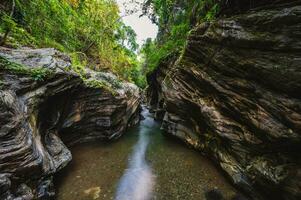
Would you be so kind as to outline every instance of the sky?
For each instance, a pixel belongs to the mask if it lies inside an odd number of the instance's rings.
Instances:
[[[131,26],[136,33],[137,35],[137,43],[141,46],[147,38],[155,38],[157,34],[158,30],[158,27],[149,20],[148,17],[144,16],[143,17],[139,17],[140,14],[141,16],[141,11],[138,12],[129,16],[123,17],[123,20],[126,25]],[[117,2],[120,8],[121,12],[121,16],[124,16],[125,10],[124,2],[126,4],[128,8],[131,7],[131,4],[127,3],[131,1],[127,0],[117,0]],[[145,0],[137,0],[142,3]]]

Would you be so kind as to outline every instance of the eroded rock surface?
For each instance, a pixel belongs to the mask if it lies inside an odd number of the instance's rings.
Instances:
[[[17,49],[10,49],[0,47],[0,56],[12,61],[23,65],[27,69],[42,67],[50,70],[44,77],[37,74],[26,73],[19,69],[7,69],[1,63],[0,76],[1,83],[0,96],[0,199],[30,199],[35,198],[46,199],[54,196],[52,176],[71,161],[72,155],[66,146],[90,140],[99,139],[109,140],[120,137],[127,127],[136,124],[139,120],[140,101],[139,96],[139,89],[131,83],[120,82],[113,74],[90,71],[86,73],[86,82],[76,73],[71,70],[71,63],[68,57],[53,49],[31,49],[27,48]],[[105,86],[101,87],[92,83],[100,83]]]
[[[301,7],[300,2],[292,4],[281,4],[259,8],[226,18],[222,17],[214,22],[201,24],[190,34],[184,54],[178,59],[173,58],[163,61],[157,70],[148,76],[150,86],[148,90],[149,103],[154,111],[159,115],[164,116],[162,126],[167,133],[178,137],[213,158],[226,173],[235,185],[241,189],[252,199],[287,199],[294,200],[301,199],[301,161],[300,157],[301,147]],[[167,111],[163,115],[162,110]]]

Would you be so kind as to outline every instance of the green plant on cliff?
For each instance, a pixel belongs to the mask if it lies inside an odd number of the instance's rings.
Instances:
[[[185,1],[177,0],[147,0],[144,4],[144,14],[148,16],[159,28],[159,33],[155,41],[147,40],[142,48],[141,52],[144,56],[147,68],[143,71],[146,73],[153,70],[157,67],[161,60],[165,58],[169,55],[177,52],[181,52],[186,43],[187,36],[189,32],[195,25],[204,21],[209,21],[214,20],[219,11],[219,0],[189,0]]]
[[[2,80],[0,80],[0,89],[3,89],[4,85],[4,81]]]
[[[13,73],[18,74],[23,74],[31,76],[31,78],[37,81],[41,81],[50,76],[51,76],[52,73],[50,69],[39,67],[33,68],[29,68],[24,66],[17,63],[12,62],[3,57],[0,56],[0,69],[8,70]]]
[[[3,36],[9,29],[9,33],[5,43],[12,46],[23,45],[37,47],[53,47],[62,51],[70,54],[77,68],[79,67],[79,62],[95,70],[101,71],[109,69],[117,74],[122,78],[130,81],[134,79],[131,73],[132,69],[138,62],[135,54],[133,53],[138,47],[135,39],[136,35],[134,31],[123,23],[122,19],[119,15],[119,8],[114,0],[32,0],[28,1],[22,0],[15,0],[14,12],[11,16],[11,0],[4,0],[0,5],[0,36]],[[81,59],[84,57],[86,62]]]
[[[111,84],[111,83],[105,80],[89,79],[83,79],[84,83],[88,88],[103,89],[104,89],[109,92],[114,96],[117,94],[117,89],[120,89],[121,85],[118,84],[118,85]]]

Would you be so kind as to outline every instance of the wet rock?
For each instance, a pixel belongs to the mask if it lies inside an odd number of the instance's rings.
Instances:
[[[222,193],[217,189],[212,189],[214,190],[211,190],[205,193],[206,200],[224,200]]]
[[[16,192],[16,194],[18,197],[19,198],[23,200],[30,200],[34,198],[34,196],[30,187],[25,184],[21,184],[18,188]]]
[[[0,174],[0,195],[1,199],[5,199],[5,198],[9,199],[7,198],[11,195],[10,192],[11,182],[7,174]]]
[[[190,34],[186,48],[182,56],[171,56],[162,61],[158,69],[148,76],[149,87],[147,92],[148,102],[154,111],[165,109],[162,127],[167,134],[176,136],[213,158],[227,174],[234,184],[243,191],[252,199],[285,199],[296,200],[301,198],[300,179],[301,160],[299,155],[301,144],[301,75],[300,71],[301,61],[301,33],[301,7],[300,1],[293,4],[275,4],[259,8],[229,17],[223,17],[210,23],[204,23],[195,28]]]
[[[29,190],[25,192],[24,183],[28,185],[33,192],[34,197],[44,199],[53,197],[54,193],[51,179],[47,178],[52,176],[67,165],[73,157],[67,146],[96,139],[109,140],[119,138],[128,127],[136,124],[139,120],[140,105],[139,90],[134,84],[119,81],[115,75],[109,73],[95,72],[91,70],[87,71],[85,81],[70,68],[71,64],[69,57],[53,49],[31,49],[27,48],[17,49],[11,49],[0,47],[1,64],[0,69],[0,173],[0,194],[4,197],[0,199],[19,198],[25,195],[29,200],[31,196]],[[16,188],[24,188],[24,195],[16,192]],[[21,64],[9,69],[11,62]]]
[[[54,195],[55,197],[55,192],[53,183],[53,179],[52,177],[48,177],[50,178],[43,179],[39,182],[37,190],[37,198],[40,199],[53,199]]]
[[[236,195],[231,199],[234,200],[247,200],[249,199],[244,196],[245,195],[238,194]]]

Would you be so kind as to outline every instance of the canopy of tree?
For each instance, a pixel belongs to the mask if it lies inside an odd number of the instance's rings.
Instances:
[[[2,44],[17,46],[17,45],[39,47],[53,47],[70,54],[73,60],[74,66],[78,67],[89,66],[97,70],[103,70],[110,69],[122,78],[130,81],[134,81],[139,85],[143,84],[139,79],[139,66],[135,52],[138,47],[136,40],[136,34],[130,27],[125,25],[119,15],[119,8],[114,0],[51,0],[47,1],[43,0],[5,0],[0,2],[0,15],[1,19],[0,30],[0,40]]]
[[[185,1],[179,0],[146,0],[143,7],[144,15],[146,15],[155,23],[159,26],[159,33],[155,41],[148,39],[142,48],[141,52],[142,52],[146,61],[146,68],[143,72],[147,73],[157,67],[160,61],[169,55],[182,50],[185,45],[186,39],[189,32],[198,22],[213,20],[219,11],[221,0],[189,0]]]

